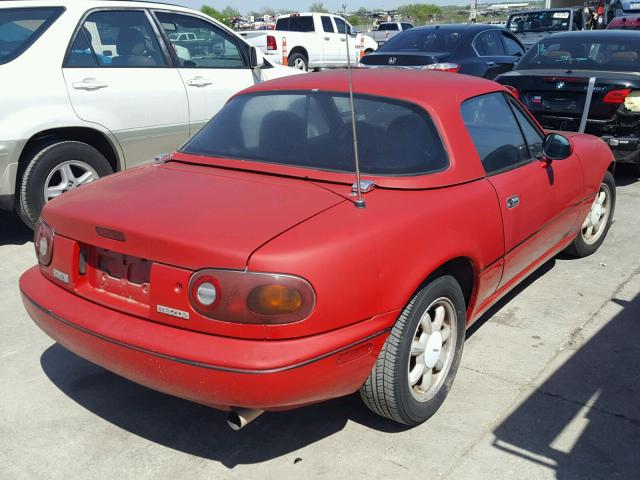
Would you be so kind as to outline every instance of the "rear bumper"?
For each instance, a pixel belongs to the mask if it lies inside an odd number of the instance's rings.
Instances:
[[[241,407],[274,410],[291,408],[353,393],[364,383],[388,334],[388,322],[396,316],[396,312],[324,334],[292,340],[260,341],[219,337],[159,324],[128,315],[94,304],[59,287],[44,277],[36,266],[20,277],[20,287],[25,308],[36,324],[53,339],[80,356],[135,382],[165,393],[217,408]]]

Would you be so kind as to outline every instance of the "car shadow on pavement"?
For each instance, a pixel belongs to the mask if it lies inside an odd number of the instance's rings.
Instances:
[[[74,354],[58,344],[54,344],[41,355],[41,365],[46,375],[62,392],[92,413],[133,434],[172,449],[222,463],[226,467],[233,468],[237,465],[259,463],[291,453],[341,431],[350,420],[370,428],[389,433],[404,431],[410,427],[398,425],[375,415],[366,408],[357,394],[311,406],[283,412],[267,412],[240,431],[232,431],[226,424],[226,413],[149,389],[110,372]]]
[[[22,245],[33,240],[33,231],[26,226],[14,212],[0,211],[0,246],[9,244],[16,245]]]
[[[566,348],[576,351],[561,367],[494,430],[495,438],[493,446],[518,457],[553,469],[557,479],[573,479],[638,478],[640,470],[640,409],[640,341],[640,292],[631,302],[614,298],[612,300],[624,309],[614,317],[591,339],[583,344],[582,331],[577,329]]]

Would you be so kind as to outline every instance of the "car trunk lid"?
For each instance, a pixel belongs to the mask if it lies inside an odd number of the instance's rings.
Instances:
[[[604,122],[613,118],[621,103],[611,103],[606,100],[607,94],[613,91],[630,89],[629,84],[629,73],[625,73],[598,71],[572,71],[560,72],[556,70],[521,70],[516,77],[509,75],[505,77],[505,83],[515,86],[518,90],[521,100],[530,111],[535,114],[545,128],[577,130],[585,105],[589,81],[592,76],[596,78],[588,116],[589,120]]]
[[[193,271],[205,268],[244,270],[252,253],[274,237],[311,217],[344,201],[344,197],[304,180],[226,170],[209,166],[168,162],[139,168],[104,178],[92,185],[69,192],[45,206],[43,217],[56,233],[53,263],[43,269],[45,274],[61,286],[93,302],[145,319],[203,332],[249,338],[264,338],[264,326],[235,324],[202,317],[191,305],[188,295],[188,286]]]

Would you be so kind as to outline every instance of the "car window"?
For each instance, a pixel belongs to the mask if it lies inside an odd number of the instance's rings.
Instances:
[[[165,12],[156,12],[156,16],[162,27],[166,33],[182,67],[191,68],[243,68],[247,66],[243,55],[239,47],[237,39],[217,26],[202,19],[194,16]],[[184,34],[176,40],[171,40],[171,35],[175,33]]]
[[[461,111],[465,125],[472,139],[485,170],[488,175],[502,172],[528,162],[531,157],[524,138],[512,111],[502,93],[492,93],[467,100],[462,104]]]
[[[323,31],[327,33],[335,33],[335,30],[332,22],[330,17],[326,16],[321,16],[321,20],[323,28]]]
[[[414,27],[413,26],[413,25],[409,23],[401,23],[403,31],[404,30],[408,30]]]
[[[473,45],[480,56],[498,56],[505,55],[505,51],[500,37],[500,33],[496,30],[490,30],[480,34],[473,40]]]
[[[506,28],[515,33],[540,32],[552,32],[565,31],[569,30],[570,10],[548,10],[540,12],[525,12],[512,15],[507,22]]]
[[[530,156],[537,159],[543,155],[543,148],[544,138],[540,131],[534,124],[531,119],[516,102],[510,99],[509,102],[513,110],[529,148]]]
[[[235,158],[323,170],[346,172],[354,172],[353,140],[349,99],[345,94],[309,92],[279,92],[246,94],[235,97],[180,150],[186,153]],[[355,95],[356,124],[360,162],[363,173],[386,175],[417,175],[439,171],[448,167],[448,157],[432,120],[425,111],[413,105],[383,98]]]
[[[84,63],[89,61],[86,57],[91,51],[99,67],[133,67],[137,68],[167,66],[167,62],[161,51],[157,37],[149,22],[145,13],[141,11],[99,11],[90,14],[76,34],[70,53],[65,66],[85,66]],[[88,43],[91,48],[86,49]]]
[[[334,20],[336,24],[338,34],[339,33],[344,34],[346,31],[346,25],[345,21],[340,18],[336,17],[334,17]]]
[[[99,66],[97,58],[92,49],[90,41],[90,35],[84,27],[79,30],[73,43],[65,66],[68,67],[97,67]],[[110,57],[102,60],[105,61],[111,61]]]
[[[26,50],[59,16],[64,10],[58,7],[47,7],[45,8],[22,8],[0,9],[0,64],[7,63],[16,58]]]
[[[291,15],[291,16],[283,18],[278,19],[276,25],[276,30],[280,30],[300,32],[314,32],[314,26],[313,17],[308,15],[304,16],[296,15]]]
[[[523,47],[507,32],[501,32],[504,42],[507,55],[512,56],[520,56],[524,55],[525,51]]]
[[[543,39],[528,50],[516,67],[517,70],[536,69],[546,68],[567,70],[574,69],[604,71],[627,71],[636,72],[640,71],[640,39],[636,35],[614,36],[594,33],[585,37],[580,31],[573,34],[566,34],[561,37]]]
[[[464,34],[464,30],[456,30],[448,28],[420,28],[410,30],[394,36],[386,42],[376,51],[381,52],[452,52],[456,47]]]

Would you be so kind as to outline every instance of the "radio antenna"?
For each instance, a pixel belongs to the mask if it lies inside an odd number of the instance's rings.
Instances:
[[[360,178],[360,173],[358,147],[356,123],[353,92],[352,81],[352,74],[351,57],[349,39],[349,30],[345,21],[345,35],[347,55],[348,86],[352,129],[355,165],[356,181],[356,199],[355,204],[356,208],[365,208],[366,204],[362,196],[362,190]],[[346,16],[346,4],[342,4],[343,11]]]

